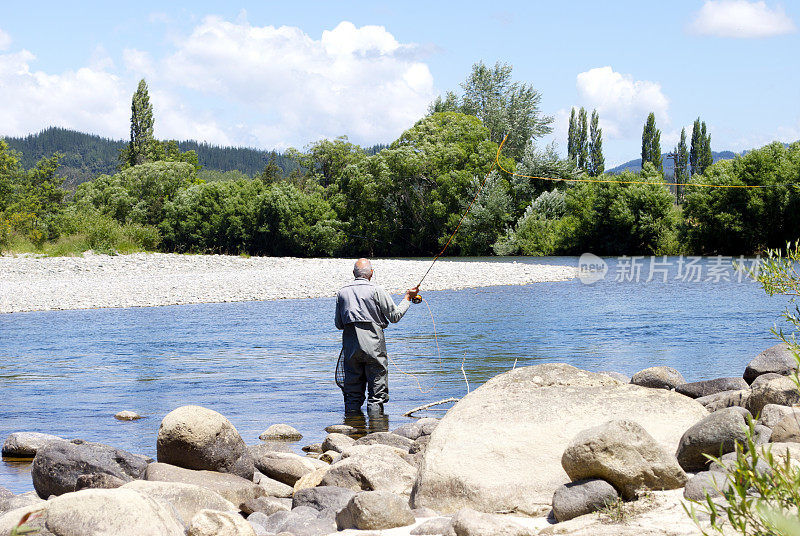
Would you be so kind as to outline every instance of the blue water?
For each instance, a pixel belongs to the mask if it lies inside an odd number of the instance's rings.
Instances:
[[[154,457],[157,430],[162,416],[182,404],[198,404],[215,409],[230,419],[248,443],[257,443],[259,434],[273,423],[284,422],[297,427],[305,436],[301,445],[322,440],[325,425],[342,422],[341,395],[332,378],[339,347],[339,334],[333,326],[333,298],[141,308],[22,313],[0,316],[0,441],[13,431],[37,431],[109,444]],[[462,362],[471,389],[511,367],[562,361],[591,371],[614,370],[630,375],[649,366],[666,365],[678,368],[689,381],[725,376],[740,376],[749,359],[776,341],[770,331],[787,304],[785,297],[768,298],[756,283],[731,281],[676,281],[677,264],[673,258],[667,282],[647,281],[647,258],[640,281],[615,281],[618,263],[610,259],[607,278],[590,286],[577,281],[424,293],[438,327],[441,361],[437,357],[431,320],[425,305],[415,305],[401,322],[387,329],[388,349],[395,364],[415,376],[402,375],[394,365],[390,367],[389,425],[391,429],[407,420],[399,415],[416,405],[466,393]],[[0,485],[18,492],[32,489],[28,465],[5,462],[0,463]],[[507,260],[577,266],[577,257]],[[135,422],[117,422],[112,415],[127,408],[147,417]],[[701,265],[708,271],[714,260],[704,259]]]

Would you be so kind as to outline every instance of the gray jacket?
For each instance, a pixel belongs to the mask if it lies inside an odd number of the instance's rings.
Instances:
[[[344,329],[346,325],[365,322],[375,324],[383,328],[387,327],[389,323],[396,323],[401,319],[410,306],[410,302],[406,299],[402,300],[399,306],[395,304],[386,290],[364,278],[357,278],[340,289],[337,296],[335,324],[338,329]]]

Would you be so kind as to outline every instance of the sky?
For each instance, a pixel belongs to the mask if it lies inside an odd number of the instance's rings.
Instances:
[[[662,2],[616,1],[396,2],[308,1],[208,2],[202,0],[162,2],[38,2],[5,4],[0,17],[0,135],[21,136],[55,125],[118,139],[129,138],[130,100],[141,77],[147,80],[154,109],[156,137],[269,149],[303,148],[320,139],[344,135],[357,144],[389,143],[425,115],[429,102],[447,90],[458,90],[475,62],[512,64],[514,80],[530,84],[542,94],[541,110],[554,118],[552,135],[536,141],[540,147],[552,142],[565,154],[568,115],[572,106],[598,110],[607,168],[640,156],[642,127],[649,112],[655,113],[664,152],[676,145],[682,127],[690,137],[692,123],[698,116],[708,124],[714,150],[742,151],[774,141],[800,141],[800,2],[708,0]]]

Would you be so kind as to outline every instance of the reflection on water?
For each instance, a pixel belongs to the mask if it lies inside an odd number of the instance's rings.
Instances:
[[[25,313],[0,316],[0,440],[15,431],[34,431],[104,443],[154,457],[156,436],[161,417],[182,404],[197,404],[215,409],[230,419],[248,443],[258,442],[258,437],[269,425],[284,421],[304,433],[301,445],[322,441],[325,426],[344,422],[342,399],[333,377],[341,337],[333,325],[333,298],[316,299],[143,308]],[[629,375],[648,366],[669,365],[679,369],[689,381],[741,374],[747,362],[762,349],[775,343],[769,331],[786,305],[782,298],[769,298],[753,283],[676,281],[614,282],[615,263],[611,263],[607,279],[589,286],[577,281],[425,293],[438,326],[441,362],[437,358],[431,321],[425,306],[414,306],[402,321],[387,330],[389,352],[395,364],[415,376],[403,375],[390,365],[390,401],[386,406],[387,418],[373,422],[365,416],[364,429],[392,429],[409,420],[399,416],[415,406],[466,393],[462,362],[472,390],[496,374],[512,368],[546,362],[565,362],[592,371],[615,370]],[[0,484],[15,491],[31,490],[28,468],[1,463]],[[112,415],[126,408],[146,417],[137,421],[116,421]],[[577,266],[576,257],[532,260]]]

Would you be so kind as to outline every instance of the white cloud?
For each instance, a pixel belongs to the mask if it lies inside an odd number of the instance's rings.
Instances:
[[[582,105],[589,110],[597,109],[600,119],[600,124],[605,138],[632,138],[641,134],[641,130],[647,115],[651,112],[655,113],[657,124],[660,128],[670,123],[668,112],[669,102],[658,83],[644,80],[634,80],[631,75],[616,72],[609,66],[592,69],[577,75],[577,87]]]
[[[745,0],[707,0],[688,26],[689,31],[695,34],[734,38],[760,38],[788,34],[796,31],[796,26],[780,5],[773,8],[768,7],[764,1],[753,2]]]
[[[11,36],[7,33],[0,29],[0,51],[5,51],[11,46],[12,40]]]

